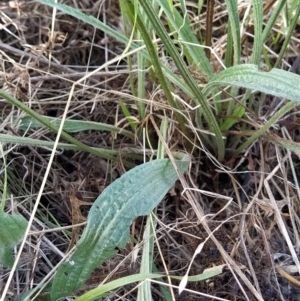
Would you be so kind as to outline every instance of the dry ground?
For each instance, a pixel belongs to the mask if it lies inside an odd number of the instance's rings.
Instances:
[[[233,260],[264,300],[299,300],[300,289],[282,274],[286,271],[297,279],[298,275],[295,262],[300,250],[299,226],[300,196],[297,184],[299,159],[295,154],[288,154],[267,141],[259,140],[240,158],[231,158],[229,149],[227,160],[221,164],[210,159],[206,153],[196,148],[193,153],[193,163],[187,179],[190,187],[202,190],[194,193],[196,205],[192,206],[181,194],[182,188],[179,182],[158,207],[158,220],[157,235],[164,260],[170,273],[180,275],[184,274],[198,245],[207,238],[207,234],[195,211],[198,205],[206,216],[207,223],[224,250]],[[42,115],[56,117],[62,116],[73,83],[99,66],[122,53],[124,47],[109,37],[87,25],[58,11],[55,22],[55,31],[51,32],[52,9],[31,1],[21,1],[13,8],[5,1],[0,1],[0,18],[7,30],[0,30],[1,86]],[[72,224],[71,191],[78,191],[77,197],[92,203],[104,188],[126,171],[122,161],[114,163],[83,152],[67,150],[57,152],[34,224],[35,230],[48,229]],[[121,61],[117,64],[111,64],[75,87],[67,118],[102,122],[131,129],[120,112],[119,100],[126,102],[135,115],[137,110],[130,96],[127,62]],[[28,218],[48,163],[51,149],[5,144],[8,151],[9,189],[19,212]],[[18,272],[11,286],[12,300],[28,288],[32,280],[36,285],[61,258],[59,252],[66,252],[71,238],[70,230],[59,232],[54,231],[31,236],[21,259],[23,270]],[[178,296],[175,290],[176,300],[212,300],[217,297],[227,300],[257,300],[252,290],[233,272],[227,267],[222,275],[208,281],[187,284],[189,289],[209,296],[186,292]],[[95,287],[108,276],[110,280],[139,271],[140,256],[132,256],[133,241],[113,259],[95,271],[83,290]],[[142,142],[100,131],[84,131],[73,136],[89,145],[137,153],[142,151]],[[98,1],[80,0],[68,0],[63,2],[99,18],[110,25],[121,30],[117,0]],[[209,240],[196,258],[189,274],[199,274],[206,268],[226,263],[224,258],[213,241]],[[1,100],[2,123],[1,132],[20,136],[25,134],[12,123],[12,116],[19,116],[21,112]],[[282,123],[295,141],[299,141],[298,117],[296,112]],[[107,300],[135,300],[137,293],[133,286],[125,286]],[[169,148],[173,150],[184,150],[181,133],[173,126],[170,130]],[[222,6],[218,5],[215,36],[214,41],[222,39],[222,26],[226,26],[226,15],[222,10]],[[27,130],[26,137],[55,140],[55,136],[50,130]],[[141,239],[144,222],[142,217],[133,223],[131,234],[137,240]],[[154,106],[165,100],[152,97],[157,86],[149,81],[147,96]],[[287,64],[293,62],[299,49],[296,31]],[[159,104],[155,110],[149,105],[147,111],[159,125],[161,113]],[[150,135],[155,143],[157,136],[150,118],[140,123],[141,127],[147,124]],[[164,300],[158,285],[153,285],[153,300]],[[159,270],[164,271],[161,257],[156,248],[155,265]],[[0,286],[6,282],[9,271],[2,268]],[[266,111],[273,100],[270,96],[264,103]],[[89,205],[80,207],[82,214],[87,215]],[[245,43],[243,54],[247,58],[247,43],[251,43],[251,39]],[[280,128],[273,128],[274,134],[283,135]],[[270,191],[264,181],[270,174]],[[287,235],[291,240],[294,257],[287,242]],[[282,228],[288,232],[283,236]]]

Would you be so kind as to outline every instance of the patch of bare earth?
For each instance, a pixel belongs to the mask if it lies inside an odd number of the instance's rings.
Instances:
[[[189,275],[196,275],[213,266],[227,264],[222,274],[208,281],[192,282],[187,285],[188,290],[180,295],[174,290],[176,300],[232,300],[299,300],[299,282],[292,282],[299,278],[299,258],[300,245],[299,230],[300,194],[298,186],[298,173],[299,157],[283,150],[264,139],[260,139],[238,158],[233,158],[229,148],[227,160],[221,164],[211,158],[195,135],[192,166],[186,181],[191,190],[189,195],[181,195],[183,189],[180,183],[176,184],[157,209],[158,224],[156,233],[159,246],[155,248],[154,264],[163,273],[166,265],[169,274],[184,276],[198,246],[205,241],[203,250],[195,257]],[[56,12],[54,30],[52,30],[52,9],[32,1],[1,2],[0,3],[0,19],[5,28],[0,31],[1,87],[43,116],[62,117],[73,84],[102,65],[108,63],[106,67],[94,73],[76,85],[68,112],[68,118],[100,122],[131,129],[120,111],[119,100],[125,101],[133,116],[137,116],[137,109],[130,92],[129,69],[125,60],[110,62],[124,51],[124,46],[93,27],[61,12]],[[85,203],[79,207],[80,201],[92,203],[106,186],[122,175],[127,169],[121,161],[113,162],[82,152],[70,150],[59,150],[56,155],[30,235],[20,262],[21,268],[14,277],[7,300],[14,299],[23,292],[39,284],[61,259],[80,234],[69,228],[60,231],[54,228],[74,225],[83,221],[82,216],[86,216],[90,206]],[[51,148],[6,144],[9,175],[10,206],[29,219],[30,214],[46,170]],[[95,287],[102,282],[139,272],[141,253],[136,253],[137,243],[141,243],[144,221],[142,217],[133,222],[131,233],[135,240],[129,241],[127,247],[94,272],[79,294]],[[89,131],[72,134],[78,140],[88,145],[136,154],[142,154],[142,141],[132,139],[102,131]],[[63,2],[96,17],[113,28],[121,30],[118,0],[95,1],[81,0],[67,0]],[[1,133],[54,141],[55,134],[45,129],[30,129],[25,132],[18,129],[17,120],[24,115],[1,99]],[[140,120],[140,128],[147,125],[155,146],[157,139],[154,123],[158,125],[165,111],[171,119],[171,111],[162,97],[154,97],[157,84],[149,82],[147,94],[147,120]],[[294,112],[282,120],[281,124],[271,129],[270,134],[281,136],[289,134],[294,142],[299,140],[299,114]],[[213,47],[220,50],[218,54],[222,56],[226,16],[222,12],[222,5],[218,2],[215,11],[217,31]],[[121,287],[104,300],[136,300],[136,285]],[[253,128],[259,125],[274,100],[270,97],[262,101],[258,94]],[[182,135],[175,125],[171,123],[168,145],[172,151],[185,150]],[[160,286],[153,283],[153,300],[165,300]],[[10,270],[0,268],[0,291],[6,282]],[[241,124],[237,124],[231,132],[243,134]],[[245,41],[244,54],[245,60],[249,54],[247,43],[252,43],[250,39]],[[207,233],[208,226],[213,233],[214,239]],[[294,59],[292,55],[286,63],[292,63]],[[204,12],[199,20],[206,20]],[[197,131],[193,128],[189,128],[192,134]],[[141,163],[133,159],[131,163]]]

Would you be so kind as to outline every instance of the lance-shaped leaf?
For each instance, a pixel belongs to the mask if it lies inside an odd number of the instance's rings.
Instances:
[[[298,74],[275,68],[268,72],[260,71],[256,65],[248,64],[234,66],[222,71],[211,79],[203,91],[206,96],[213,92],[215,87],[230,85],[234,86],[247,88],[284,98],[298,102],[300,101],[300,91],[298,88],[300,85],[300,77]]]
[[[17,244],[20,243],[23,237],[26,230],[27,224],[27,220],[23,216],[19,215],[11,215],[4,212],[0,212],[0,229],[1,227],[0,236],[0,264],[10,268],[13,264],[12,248]]]
[[[133,219],[139,216],[149,214],[160,201],[178,178],[177,170],[181,174],[185,172],[189,165],[189,157],[183,156],[181,160],[175,160],[177,171],[170,160],[166,159],[152,161],[136,167],[129,171],[103,191],[93,205],[88,216],[88,223],[79,241],[76,246],[76,250],[69,260],[65,262],[59,267],[52,284],[51,291],[51,299],[56,300],[62,297],[69,295],[80,288],[88,278],[94,269],[102,263],[116,254],[116,248],[124,248],[129,239],[129,228]]]

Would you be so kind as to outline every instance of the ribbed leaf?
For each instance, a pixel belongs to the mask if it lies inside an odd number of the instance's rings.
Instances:
[[[27,105],[20,101],[15,98],[3,90],[0,89],[0,97],[1,97],[11,104],[15,106],[37,121],[56,133],[58,133],[59,129],[46,118],[45,118],[27,106]],[[61,137],[70,143],[76,145],[80,150],[88,152],[96,155],[102,157],[102,153],[100,152],[95,148],[90,147],[74,138],[66,132],[62,131],[61,133]],[[103,158],[114,160],[114,158],[111,158],[105,157]]]
[[[142,6],[158,35],[161,39],[163,43],[165,48],[169,54],[181,75],[185,81],[187,85],[193,93],[195,97],[196,103],[201,105],[201,112],[204,116],[210,127],[215,136],[216,143],[218,152],[218,158],[221,162],[224,158],[225,150],[224,143],[222,134],[220,130],[219,125],[215,117],[211,108],[197,84],[194,78],[193,78],[184,61],[179,54],[172,40],[169,36],[165,28],[163,27],[161,22],[156,13],[153,9],[150,4],[147,0],[139,0],[140,5]],[[161,86],[163,84],[160,82]]]
[[[148,279],[160,278],[164,276],[161,274],[151,274],[137,274],[128,276],[109,282],[89,291],[83,295],[75,299],[74,301],[90,301],[98,299],[104,296],[108,292],[120,287],[124,287],[124,285]],[[227,265],[220,265],[212,268],[205,269],[203,273],[193,276],[188,277],[188,282],[195,282],[202,281],[207,279],[212,278],[223,273],[224,267]],[[173,276],[169,275],[170,278],[180,280],[183,278],[180,276]]]
[[[81,287],[95,268],[108,259],[115,255],[117,248],[123,248],[129,240],[129,227],[133,219],[139,216],[149,214],[167,192],[177,179],[178,175],[173,166],[171,161],[167,159],[162,159],[149,162],[134,168],[117,180],[106,189],[95,202],[90,211],[87,225],[76,247],[75,252],[69,260],[60,266],[54,279],[51,290],[51,299],[56,300],[63,296],[67,296]],[[189,161],[186,156],[181,160],[176,160],[175,163],[179,172],[182,173],[186,171],[189,165]]]
[[[277,20],[278,17],[282,11],[286,3],[286,0],[279,0],[281,1],[277,1],[277,4],[273,6],[271,15],[267,20],[266,19],[267,23],[264,28],[263,33],[263,41],[264,43],[272,30],[274,25]]]
[[[110,132],[124,135],[132,139],[135,138],[134,134],[128,131],[112,125],[104,123],[90,121],[84,120],[77,120],[71,119],[73,120],[65,120],[63,130],[69,133],[73,133],[80,132],[87,130],[109,131]],[[30,116],[26,116],[21,119],[21,123],[19,129],[26,131],[29,128],[45,128],[46,126]],[[42,117],[58,128],[61,122],[61,119],[45,116]]]
[[[287,149],[292,152],[293,152],[299,156],[300,154],[300,143],[294,141],[279,137],[275,135],[268,133],[267,135],[263,135],[263,138],[278,145],[283,148]]]
[[[234,65],[236,65],[240,63],[241,48],[240,35],[240,25],[238,9],[237,1],[235,0],[226,0],[226,5],[230,22],[229,22],[232,40],[233,40],[234,52],[234,57],[233,61]]]
[[[130,49],[136,49],[141,46],[131,41],[125,36],[121,34],[117,31],[108,26],[99,20],[91,16],[85,14],[79,10],[63,4],[57,3],[53,0],[36,0],[36,1],[54,8],[58,9],[63,12],[70,15],[75,17],[91,25],[100,30],[113,37],[117,40],[125,44],[126,45],[130,44]],[[166,75],[172,82],[186,93],[192,98],[194,97],[190,90],[182,80],[176,75],[175,75],[173,71],[169,69],[165,66],[161,66],[166,74]],[[148,53],[145,49],[140,49],[139,52],[146,58],[144,59],[150,60],[150,57]]]
[[[208,84],[203,91],[206,96],[213,92],[213,88],[217,87],[230,85],[234,86],[247,88],[287,99],[298,102],[300,101],[300,90],[296,88],[300,86],[300,76],[296,74],[283,70],[274,68],[269,72],[260,71],[256,65],[248,64],[233,66],[221,72],[210,80]]]
[[[172,25],[178,34],[180,39],[180,41],[184,42],[183,45],[186,49],[192,59],[192,63],[199,68],[199,70],[203,71],[205,75],[209,76],[213,76],[213,71],[209,61],[206,56],[198,40],[191,30],[191,26],[188,18],[185,16],[184,20],[176,8],[170,6],[167,0],[158,0],[158,1],[167,17],[168,20]]]
[[[251,63],[259,65],[261,57],[263,46],[263,36],[262,32],[263,16],[263,7],[262,0],[254,0],[252,1],[253,5],[254,25],[254,33],[255,37],[254,41],[253,50],[250,60],[250,64]]]
[[[27,225],[27,221],[23,216],[19,215],[11,215],[4,212],[0,211],[0,229],[1,227],[0,236],[0,264],[7,267],[11,267],[13,264],[12,248],[21,241],[24,235]]]

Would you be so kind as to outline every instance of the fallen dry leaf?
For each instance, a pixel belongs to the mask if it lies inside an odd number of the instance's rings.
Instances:
[[[92,203],[83,201],[83,197],[81,193],[79,191],[73,192],[75,191],[71,191],[70,194],[70,199],[72,214],[72,225],[74,226],[72,229],[72,237],[69,244],[67,252],[72,249],[72,248],[77,241],[78,241],[81,228],[82,227],[76,226],[86,221],[86,219],[82,214],[80,208],[81,206],[86,205],[92,205]]]

